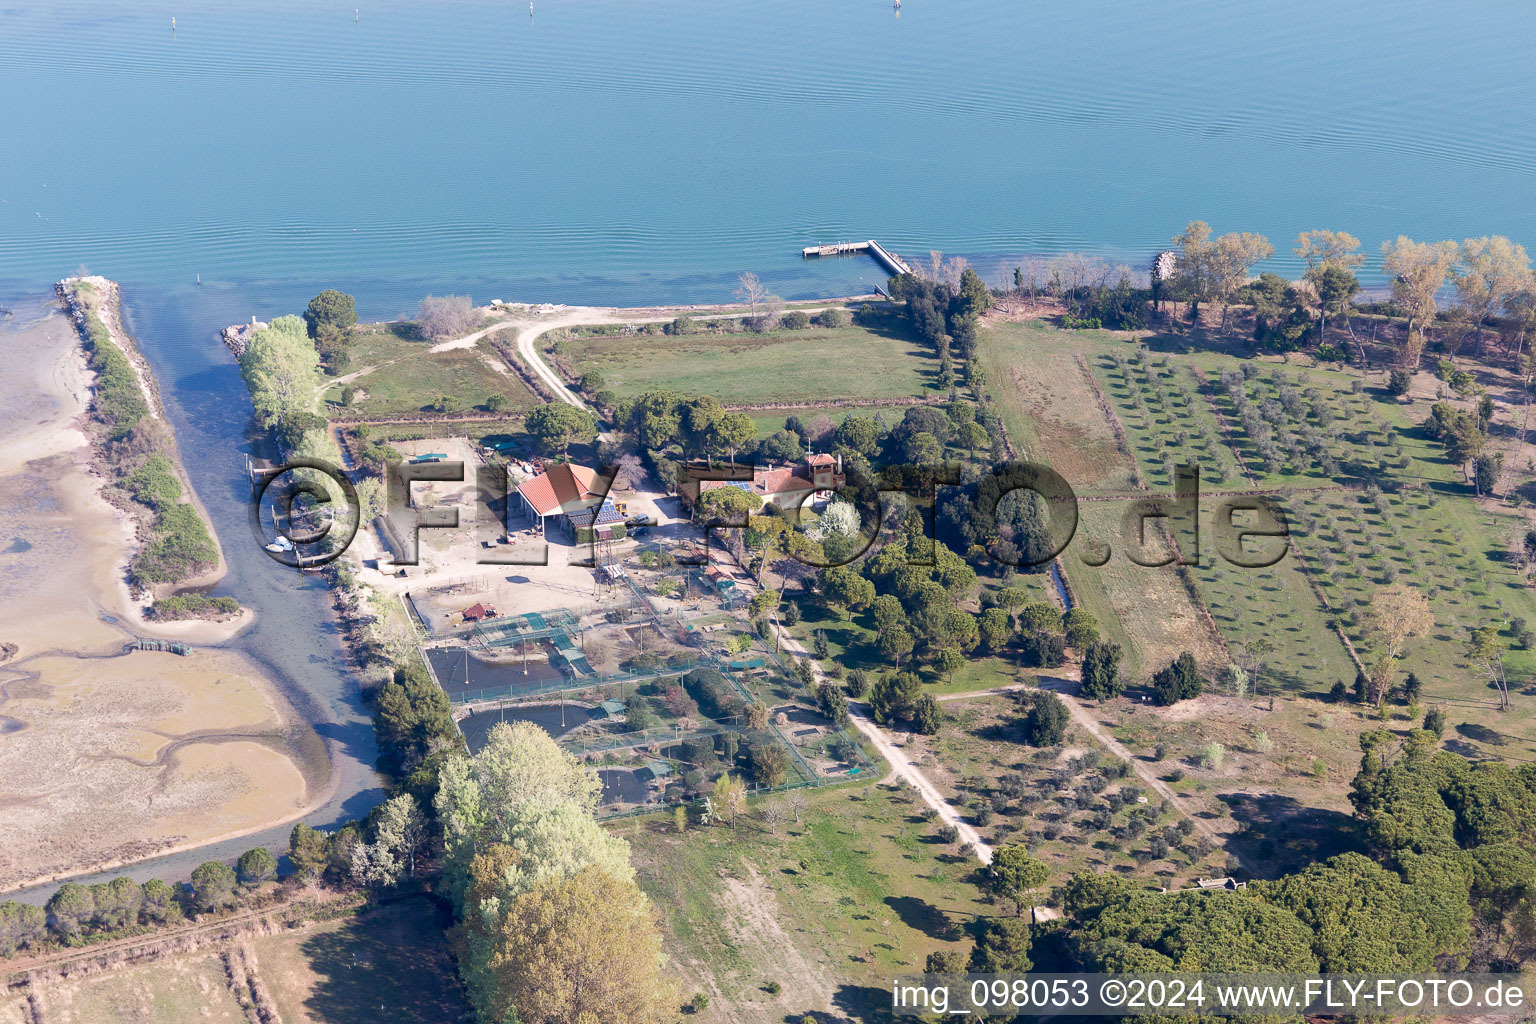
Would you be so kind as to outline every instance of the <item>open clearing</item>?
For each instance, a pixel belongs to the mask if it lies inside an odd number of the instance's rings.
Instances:
[[[410,337],[411,325],[397,324],[358,325],[353,343],[348,348],[349,362],[342,372],[359,392],[350,406],[334,414],[348,418],[382,419],[430,412],[441,395],[452,399],[445,411],[457,413],[488,412],[487,401],[496,394],[508,400],[501,413],[508,415],[529,410],[541,403],[509,369],[488,338],[482,338],[472,346],[433,353],[431,342]],[[324,397],[331,401],[340,401],[340,385],[333,385]],[[510,329],[502,334],[510,343]]]
[[[161,960],[139,967],[117,970],[44,986],[43,1000],[48,1021],[63,1024],[104,1024],[111,1021],[126,1024],[193,1024],[197,1022],[244,1024],[248,1018],[227,982],[224,960],[218,952],[205,953]]]
[[[597,370],[620,398],[630,398],[649,390],[673,390],[686,395],[709,395],[724,403],[771,403],[820,401],[854,396],[858,399],[909,397],[933,393],[931,383],[938,362],[916,342],[897,330],[850,328],[722,334],[596,336],[575,338],[560,343],[581,372]]]
[[[467,1009],[449,956],[438,906],[422,897],[390,904],[367,913],[300,930],[253,939],[250,944],[255,970],[285,1024],[368,1024],[386,1020],[394,1024],[439,1024],[460,1019]]]
[[[976,861],[967,852],[938,840],[937,827],[924,820],[922,803],[882,784],[809,793],[810,808],[772,833],[759,821],[744,817],[734,836],[728,828],[701,828],[679,837],[668,825],[648,820],[616,829],[631,841],[640,882],[661,910],[666,947],[684,981],[684,995],[703,990],[710,996],[708,1019],[729,1024],[779,1024],[810,1012],[820,1019],[830,1011],[855,1019],[879,1019],[880,1006],[889,1007],[889,975],[922,970],[927,953],[943,948],[965,949],[965,926],[975,914],[991,912],[968,879]],[[772,981],[783,987],[776,996],[766,990]]]
[[[1127,490],[1135,486],[1132,470],[1077,360],[1087,335],[1099,344],[1108,344],[1111,337],[1103,332],[1063,332],[1038,323],[988,322],[981,332],[977,355],[988,375],[988,391],[997,398],[1000,415],[1011,438],[1032,458],[1058,471],[1078,493]]]

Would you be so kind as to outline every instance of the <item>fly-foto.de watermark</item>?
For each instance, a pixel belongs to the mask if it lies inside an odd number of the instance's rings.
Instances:
[[[997,1019],[1018,1016],[1046,1016],[1108,1018],[1148,1015],[1162,1017],[1288,1017],[1300,1014],[1336,1016],[1524,1016],[1528,1002],[1520,976],[1487,974],[1365,975],[1234,972],[1230,973],[1017,974],[913,975],[893,978],[890,987],[892,1015],[929,1019]]]
[[[1202,508],[1198,466],[1179,466],[1171,493],[1086,498],[1124,502],[1117,536],[1123,556],[1137,566],[1198,565],[1207,546],[1223,560],[1240,568],[1266,568],[1280,561],[1290,546],[1285,513],[1265,494],[1222,495],[1208,508]],[[362,513],[358,492],[346,473],[322,459],[300,459],[258,473],[248,514],[253,535],[271,558],[289,566],[320,566],[340,556],[355,538]],[[871,472],[852,467],[822,488],[806,487],[777,512],[791,526],[811,521],[806,514],[837,501],[850,505],[858,516],[858,527],[833,553],[791,549],[783,553],[815,569],[849,564],[863,557],[875,544],[893,495],[899,495],[923,516],[925,543],[908,544],[907,558],[914,565],[932,564],[936,508],[961,486],[958,463],[918,466],[890,466]],[[970,483],[958,497],[981,522],[995,522],[1008,503],[1028,502],[1026,537],[1017,544],[998,533],[964,553],[1023,568],[1048,564],[1069,550],[1080,531],[1079,498],[1062,475],[1039,463],[1009,460]],[[459,506],[423,506],[412,499],[414,483],[466,482],[466,463],[446,461],[391,464],[385,471],[386,514],[403,550],[396,551],[395,565],[418,565],[421,530],[456,530],[462,528]],[[682,466],[677,487],[692,506],[706,546],[726,531],[749,531],[765,525],[737,502],[737,512],[710,502],[709,491],[731,486],[752,496],[760,468]],[[619,469],[610,465],[597,472],[586,494],[561,510],[597,523]],[[474,467],[475,488],[484,497],[505,499],[510,494],[505,466],[489,464]],[[541,537],[538,555],[491,550],[476,561],[488,565],[547,565],[549,552]],[[1081,540],[1074,553],[1086,566],[1104,566],[1114,554],[1111,542]],[[502,529],[512,534],[512,502],[507,501]],[[592,556],[596,556],[596,531],[589,531]]]

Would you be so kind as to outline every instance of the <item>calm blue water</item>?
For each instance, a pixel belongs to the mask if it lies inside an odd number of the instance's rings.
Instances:
[[[1536,4],[1453,5],[1415,0],[1234,5],[1216,0],[1085,0],[1067,5],[1010,0],[909,0],[898,17],[886,0],[562,0],[479,2],[130,3],[67,1],[0,12],[0,95],[7,99],[0,170],[0,280],[44,284],[83,262],[148,296],[203,280],[234,287],[247,302],[294,298],[331,283],[358,293],[373,316],[399,313],[430,287],[492,297],[605,302],[727,299],[735,273],[752,268],[788,297],[846,290],[880,275],[863,260],[807,268],[796,253],[816,240],[876,237],[909,254],[938,248],[986,265],[1008,255],[1080,249],[1143,260],[1190,218],[1269,235],[1285,252],[1300,229],[1347,228],[1373,248],[1387,236],[1464,237],[1495,232],[1536,243],[1529,193],[1536,156],[1530,40],[1536,36]]]
[[[339,798],[312,819],[325,824],[367,809],[373,742],[335,643],[322,591],[300,586],[242,541],[248,400],[215,329],[246,317],[297,311],[312,293],[331,285],[355,293],[365,319],[397,316],[428,291],[528,300],[614,304],[728,300],[737,273],[752,269],[786,298],[861,292],[884,276],[866,259],[803,263],[798,250],[814,242],[875,237],[908,256],[940,248],[991,272],[1016,256],[1082,250],[1141,264],[1190,218],[1269,235],[1285,254],[1301,229],[1349,229],[1373,251],[1384,237],[1459,238],[1498,232],[1536,244],[1533,4],[1298,0],[1281,6],[1200,0],[1036,2],[1028,0],[908,0],[898,16],[886,0],[538,0],[532,18],[523,2],[127,2],[65,0],[0,11],[0,305],[20,305],[81,265],[123,282],[132,323],[160,377],[192,474],[231,556],[230,588],[261,616],[240,645],[270,665],[320,722],[340,765]]]

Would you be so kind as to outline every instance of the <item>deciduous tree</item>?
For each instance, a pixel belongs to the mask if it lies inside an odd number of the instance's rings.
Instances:
[[[1417,242],[1400,235],[1394,242],[1383,242],[1383,273],[1392,280],[1392,296],[1408,315],[1408,340],[1403,352],[1403,365],[1416,369],[1426,341],[1426,331],[1437,311],[1436,294],[1444,283],[1460,252],[1460,247],[1453,241],[1429,243]]]
[[[472,329],[478,321],[470,297],[466,295],[453,295],[437,296],[427,295],[418,305],[418,326],[423,336],[432,340],[450,339],[464,335]]]
[[[1507,311],[1508,305],[1515,296],[1533,289],[1533,279],[1530,259],[1524,247],[1502,236],[1486,236],[1465,240],[1460,247],[1458,258],[1450,270],[1450,277],[1456,289],[1459,303],[1473,323],[1476,342],[1475,355],[1481,358],[1484,322]]]
[[[1217,238],[1209,256],[1210,288],[1223,304],[1221,329],[1225,330],[1231,296],[1247,281],[1252,268],[1259,262],[1270,257],[1274,251],[1273,245],[1262,235],[1246,232],[1226,233]]]
[[[674,1019],[677,1000],[675,986],[660,972],[664,961],[654,908],[631,880],[614,878],[599,868],[589,867],[567,878],[549,879],[513,900],[498,930],[488,966],[496,984],[490,1019],[536,1021],[546,1024],[664,1024]]]
[[[1428,633],[1435,623],[1426,598],[1418,589],[1405,584],[1397,584],[1379,589],[1372,596],[1366,618],[1366,634],[1377,649],[1378,659],[1371,672],[1369,701],[1380,706],[1392,684],[1396,661],[1402,657],[1409,639]]]

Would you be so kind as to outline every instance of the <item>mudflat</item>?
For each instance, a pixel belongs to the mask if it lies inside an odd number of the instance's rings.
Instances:
[[[0,328],[0,641],[0,874],[2,890],[272,826],[301,814],[321,795],[313,784],[314,736],[255,664],[234,651],[196,647],[189,656],[129,649],[136,635],[149,635],[128,598],[122,572],[135,543],[132,518],[103,500],[85,424],[91,378],[69,319],[39,310],[30,322]]]

